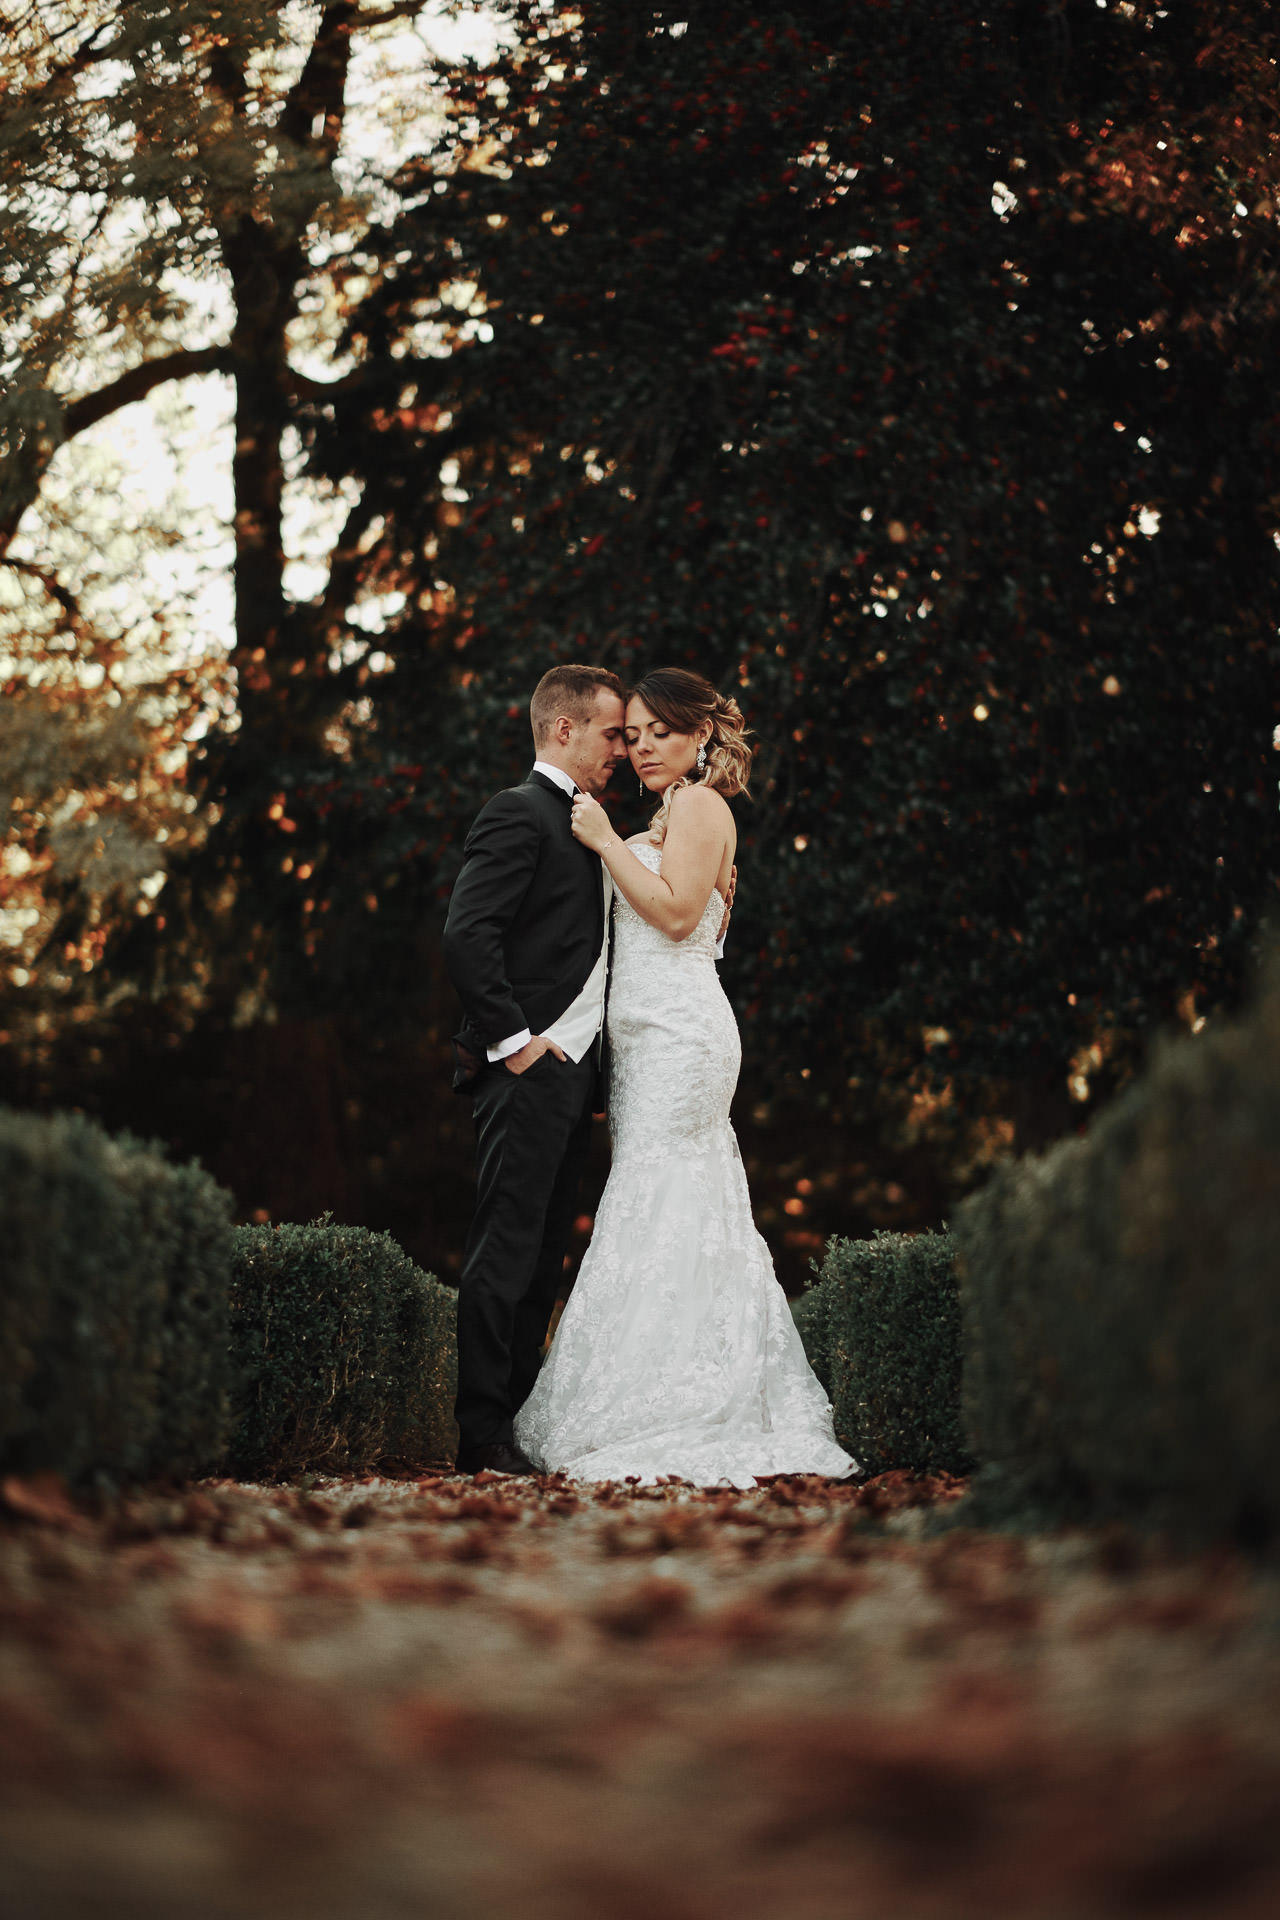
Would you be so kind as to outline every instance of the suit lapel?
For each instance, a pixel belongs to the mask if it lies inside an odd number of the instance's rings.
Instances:
[[[611,879],[602,861],[598,861],[597,865],[602,878],[594,893],[593,897],[599,941],[603,941],[606,915],[612,891]],[[528,775],[524,784],[552,794],[561,802],[567,811],[572,806],[572,796],[561,786],[536,769],[532,769]],[[570,839],[574,847],[578,845],[570,833]]]
[[[567,806],[572,804],[572,796],[556,782],[535,769],[529,773],[524,784],[534,786],[553,794]]]

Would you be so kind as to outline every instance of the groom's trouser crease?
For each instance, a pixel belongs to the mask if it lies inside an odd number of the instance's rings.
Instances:
[[[457,1419],[463,1448],[512,1439],[512,1417],[532,1389],[572,1227],[578,1183],[588,1147],[595,1069],[590,1056],[578,1063],[546,1054],[521,1076],[498,1064],[481,1070],[472,1098],[477,1138],[477,1201],[459,1285]]]

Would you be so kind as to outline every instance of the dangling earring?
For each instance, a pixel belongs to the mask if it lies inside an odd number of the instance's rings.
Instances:
[[[639,782],[639,793],[641,797],[644,797],[647,791],[645,784],[642,779]]]
[[[700,744],[697,751],[696,760],[696,766],[699,773],[702,773],[705,768],[707,756],[705,744]]]

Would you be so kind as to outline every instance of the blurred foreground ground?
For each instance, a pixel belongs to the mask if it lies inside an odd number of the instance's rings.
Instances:
[[[1114,1534],[1071,1533],[1028,1540],[958,1529],[929,1537],[930,1512],[955,1501],[958,1485],[894,1475],[859,1489],[791,1479],[749,1492],[566,1487],[440,1477],[262,1488],[213,1481],[179,1496],[138,1496],[99,1518],[80,1513],[51,1482],[5,1482],[0,1521],[0,1910],[27,1920],[124,1914],[139,1920],[385,1920],[596,1920],[848,1920],[1215,1915],[1262,1920],[1280,1911],[1280,1582],[1229,1555],[1177,1556]]]

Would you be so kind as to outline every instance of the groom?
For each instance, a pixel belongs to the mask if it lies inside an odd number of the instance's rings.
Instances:
[[[611,883],[599,857],[574,839],[570,823],[574,791],[601,796],[625,754],[623,688],[613,672],[570,664],[544,674],[529,703],[536,761],[525,782],[490,799],[470,829],[444,929],[444,960],[465,1012],[455,1043],[455,1090],[471,1092],[478,1147],[477,1206],[465,1253],[458,1298],[458,1469],[465,1472],[529,1473],[536,1470],[513,1442],[512,1418],[532,1389],[566,1253],[600,1070]]]

